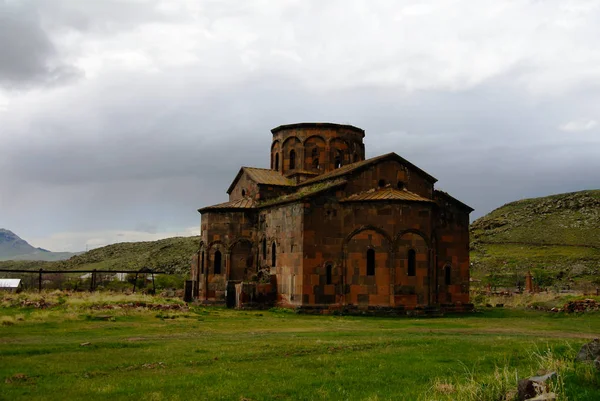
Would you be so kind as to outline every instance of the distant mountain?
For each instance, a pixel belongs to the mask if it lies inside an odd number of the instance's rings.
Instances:
[[[9,261],[0,262],[0,268],[11,269],[45,269],[68,270],[76,269],[83,270],[97,269],[102,270],[138,270],[144,267],[167,272],[184,274],[189,272],[192,255],[198,251],[200,236],[193,237],[174,237],[155,241],[118,243],[94,249],[74,256],[67,260],[51,262]]]
[[[546,286],[556,283],[562,283],[600,285],[600,190],[589,190],[522,200],[509,203],[474,221],[470,227],[472,273],[473,277],[501,279],[503,275],[507,280],[514,282],[516,277],[522,277],[527,271],[531,271],[541,285]]]
[[[34,247],[9,230],[0,228],[0,261],[15,260],[55,261],[64,260],[78,254],[77,253],[61,252],[53,252],[40,248]]]

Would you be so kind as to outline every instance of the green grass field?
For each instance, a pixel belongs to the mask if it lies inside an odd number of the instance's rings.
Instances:
[[[575,364],[571,360],[582,344],[600,334],[600,314],[572,316],[496,308],[469,315],[438,318],[388,318],[299,315],[285,311],[237,311],[220,308],[191,307],[188,311],[158,311],[143,307],[125,307],[129,302],[179,303],[158,298],[138,296],[80,295],[66,297],[48,293],[44,298],[55,306],[44,309],[21,305],[26,300],[37,300],[39,295],[3,295],[0,312],[0,400],[146,399],[151,400],[261,400],[270,399],[428,400],[499,399],[516,387],[516,380],[533,374],[540,369],[559,369],[560,379],[557,388],[570,400],[600,400],[600,376],[591,366]],[[104,309],[102,305],[122,305],[116,309]]]

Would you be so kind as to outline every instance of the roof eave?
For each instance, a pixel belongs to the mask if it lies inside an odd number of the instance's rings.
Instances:
[[[233,189],[241,177],[245,169],[245,167],[241,167],[239,171],[233,181],[229,187],[227,191],[227,194],[230,194],[233,190]]]
[[[475,209],[455,198],[444,191],[438,190],[436,190],[433,192],[441,195],[449,199],[466,210],[470,213],[474,211]]]
[[[422,203],[430,205],[435,205],[435,202],[431,200],[422,200],[400,199],[344,199],[339,201],[340,203],[344,203],[367,202],[387,202],[410,203]]]

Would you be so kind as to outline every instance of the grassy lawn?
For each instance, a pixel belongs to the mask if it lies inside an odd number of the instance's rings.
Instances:
[[[49,293],[46,298],[56,305],[46,309],[19,305],[22,299],[35,295],[4,295],[0,313],[0,400],[33,399],[47,400],[84,399],[134,399],[167,400],[216,399],[237,400],[294,399],[437,400],[448,399],[488,399],[480,395],[473,398],[467,394],[505,393],[516,386],[516,377],[527,377],[541,368],[551,369],[567,364],[560,382],[570,400],[600,400],[600,375],[587,366],[574,366],[570,361],[581,345],[600,334],[600,314],[571,316],[503,309],[491,309],[470,315],[429,319],[326,316],[309,316],[280,311],[234,311],[221,308],[192,307],[188,310],[163,311],[142,307],[101,308],[97,305],[126,303],[140,301],[166,304],[165,299],[137,296],[58,297]],[[505,386],[491,392],[485,386]]]

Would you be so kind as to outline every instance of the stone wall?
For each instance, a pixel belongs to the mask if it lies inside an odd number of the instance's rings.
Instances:
[[[336,169],[336,162],[342,165],[360,161],[365,159],[365,151],[363,142],[364,131],[355,127],[340,125],[314,123],[316,124],[297,124],[273,129],[273,140],[271,148],[271,168],[285,174],[293,170],[304,170],[322,173]],[[292,149],[295,154],[294,167],[291,167],[290,156]],[[315,158],[312,153],[316,148],[317,165],[313,164]]]
[[[437,259],[436,270],[438,290],[438,303],[469,303],[469,297],[469,218],[469,214],[464,207],[436,191],[436,200],[438,207],[434,216],[434,221],[436,225]]]
[[[261,266],[271,268],[271,273],[276,275],[277,281],[277,290],[282,304],[294,305],[301,303],[302,283],[301,273],[303,254],[303,227],[304,207],[302,203],[294,203],[286,205],[276,206],[259,212],[259,241],[261,250]],[[273,266],[273,244],[275,244],[275,266]],[[263,250],[263,243],[266,239],[266,259]]]
[[[196,261],[195,265],[200,274],[192,277],[197,279],[198,290],[194,292],[199,294],[200,298],[205,300],[224,301],[227,280],[241,280],[256,271],[256,230],[257,218],[256,213],[232,212],[217,211],[203,213],[201,223],[201,242],[199,252],[200,257]]]

